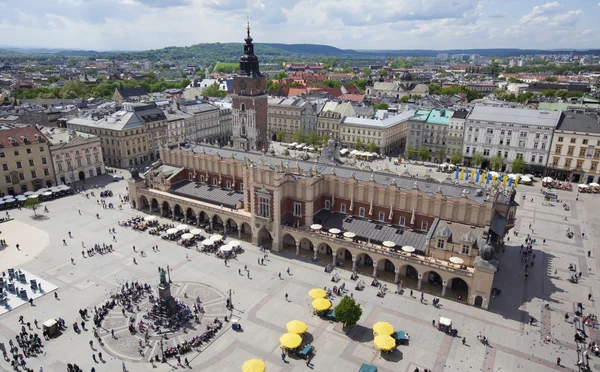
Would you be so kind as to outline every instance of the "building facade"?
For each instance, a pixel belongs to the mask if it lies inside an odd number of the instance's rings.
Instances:
[[[462,147],[463,141],[464,127],[468,113],[468,110],[456,110],[453,114],[449,122],[448,132],[446,142],[446,152],[448,156],[452,155],[454,153],[458,153],[462,154]]]
[[[445,162],[448,154],[446,153],[448,130],[450,121],[454,112],[443,108],[435,108],[430,111],[424,124],[422,145],[430,151],[430,160],[441,162]]]
[[[356,116],[352,105],[348,102],[341,103],[341,102],[330,101],[326,103],[321,110],[317,118],[317,133],[320,137],[324,136],[328,136],[338,141],[340,140],[340,124],[345,117],[351,117]]]
[[[134,111],[132,107],[125,105],[125,109],[105,117],[98,120],[87,118],[77,118],[67,121],[67,128],[80,132],[97,135],[101,138],[102,144],[102,153],[104,156],[104,163],[110,166],[122,168],[126,168],[136,167],[151,160],[148,151],[146,128],[145,124],[141,117]]]
[[[290,138],[297,132],[302,131],[301,119],[301,115],[304,108],[310,106],[310,103],[304,99],[296,97],[290,98],[270,98],[268,101],[268,135],[271,140],[276,140],[276,136],[278,132],[283,132]]]
[[[502,107],[482,106],[477,105],[467,117],[465,125],[465,132],[463,138],[463,152],[465,165],[470,166],[472,157],[475,152],[481,153],[486,159],[480,168],[489,168],[489,159],[493,156],[498,155],[505,161],[501,171],[510,171],[512,162],[518,157],[523,159],[527,165],[527,170],[532,173],[541,173],[545,169],[553,133],[562,118],[562,112]]]
[[[555,130],[550,149],[547,175],[556,179],[579,183],[587,183],[600,182],[600,173],[599,169],[600,157],[600,117],[594,113],[565,112],[564,117]]]
[[[512,189],[500,189],[498,184],[484,193],[468,186],[440,183],[430,180],[420,180],[312,162],[286,163],[286,159],[222,148],[199,146],[189,151],[162,149],[161,158],[164,164],[148,172],[144,179],[132,175],[129,189],[132,206],[145,212],[178,217],[191,224],[208,223],[211,228],[274,250],[310,256],[314,260],[342,266],[366,276],[376,277],[441,296],[451,295],[459,301],[486,308],[491,296],[495,268],[492,248],[486,245],[486,241],[500,241],[507,231],[514,226],[517,206]],[[470,249],[456,252],[454,246],[437,248],[440,252],[431,252],[432,231],[436,231],[440,220],[476,228],[473,239],[467,234],[464,244]],[[447,255],[458,255],[466,264],[455,266],[449,263]],[[330,227],[355,234],[351,237],[328,233]],[[415,253],[404,253],[399,247],[414,246]],[[397,249],[385,248],[382,241],[393,241]],[[462,234],[457,231],[455,241],[460,241]],[[316,230],[313,224],[319,224],[323,228]]]
[[[105,169],[103,157],[101,140],[98,136],[66,129],[62,128],[44,128],[43,132],[46,136],[50,144],[50,152],[55,172],[55,181],[57,185],[65,184],[74,185],[79,182],[105,173]]]
[[[127,110],[132,110],[141,118],[145,125],[147,138],[148,154],[151,162],[152,161],[159,158],[159,148],[169,144],[169,124],[163,111],[154,103],[125,103],[123,107]]]
[[[232,134],[234,147],[243,150],[259,150],[268,149],[267,123],[268,99],[266,89],[267,77],[259,72],[259,59],[254,53],[254,49],[253,40],[250,35],[250,27],[248,24],[244,48],[244,54],[240,59],[240,75],[234,77],[234,93],[232,96]]]
[[[34,126],[11,126],[9,127],[0,127],[0,162],[2,169],[2,177],[0,181],[0,196],[22,194],[28,191],[35,191],[39,189],[56,185],[53,166],[47,138]]]
[[[364,146],[370,143],[374,143],[379,148],[379,153],[384,154],[398,153],[403,148],[405,139],[401,136],[406,132],[405,128],[408,124],[408,119],[413,116],[414,111],[407,111],[398,113],[385,113],[381,119],[376,117],[371,119],[352,117],[345,117],[340,124],[340,144],[346,148],[353,149],[358,138]]]

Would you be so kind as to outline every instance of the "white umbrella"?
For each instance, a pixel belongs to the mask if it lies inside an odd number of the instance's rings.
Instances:
[[[219,241],[223,239],[222,235],[216,234],[214,234],[210,236],[210,239],[214,241]]]
[[[34,192],[30,191],[28,191],[22,194],[25,196],[29,196],[34,194]]]
[[[187,240],[195,238],[194,237],[194,235],[190,233],[186,233],[181,236],[183,240],[184,239]]]
[[[542,182],[546,183],[553,182],[553,179],[550,177],[544,177],[543,179],[542,177]]]
[[[532,179],[531,178],[527,176],[523,176],[522,178],[521,176],[521,182],[526,183],[532,182]]]
[[[8,195],[3,197],[5,199],[3,200],[14,199],[14,196],[12,195]],[[1,196],[0,198],[1,200]]]
[[[146,216],[145,218],[144,216],[144,220],[148,222],[156,220],[156,217],[154,216]]]
[[[313,230],[320,230],[322,229],[322,225],[318,224],[314,224],[309,227]]]
[[[42,188],[36,191],[39,193],[43,193],[48,191],[50,190],[46,188]]]
[[[341,233],[341,230],[336,228],[331,228],[330,230],[329,228],[329,233],[333,234],[337,234]]]
[[[390,248],[394,247],[396,244],[394,242],[390,241],[385,241],[381,244],[384,246]]]
[[[494,171],[489,171],[491,172],[487,173],[493,177],[499,177],[500,175],[499,173]]]
[[[465,261],[461,258],[457,257],[452,257],[448,260],[451,262],[455,264],[463,264],[464,262]]]
[[[196,235],[200,235],[202,232],[202,230],[198,229],[194,229],[190,231],[191,234]]]
[[[27,196],[21,195],[20,195],[16,197],[17,200],[22,201],[27,200]]]
[[[167,230],[166,233],[170,235],[173,234],[178,233],[176,232],[180,231],[175,228],[171,228]]]
[[[177,225],[177,230],[181,231],[186,230],[189,228],[188,225],[182,224],[178,226]]]
[[[5,203],[5,201],[1,200],[0,201],[0,205],[6,204]]]
[[[414,247],[410,246],[404,246],[403,248],[402,246],[402,251],[409,253],[415,252],[416,249]]]
[[[35,199],[39,197],[39,195],[35,194],[31,195],[30,196],[29,194],[28,199]]]
[[[343,235],[344,237],[349,238],[353,238],[357,235],[355,233],[351,232],[344,232]]]
[[[580,184],[579,183],[578,188],[585,188],[585,189],[589,188],[589,186],[585,184]]]
[[[41,195],[46,196],[52,196],[52,192],[47,191],[49,192],[45,192]]]
[[[234,240],[232,241],[231,242],[230,240],[229,245],[233,247],[237,247],[241,245],[242,244],[238,241]]]
[[[12,203],[16,201],[16,199],[12,198],[8,199],[5,199],[4,202],[7,203]]]
[[[600,187],[600,184],[596,183],[590,183],[589,186],[596,188],[596,187]]]
[[[231,252],[233,249],[233,247],[229,245],[223,245],[225,246],[221,246],[220,249],[223,252]]]
[[[61,185],[57,187],[60,189],[63,190],[68,190],[72,187],[65,185]]]
[[[210,239],[204,239],[206,240],[202,241],[202,245],[207,246],[213,245],[214,243],[214,241]]]

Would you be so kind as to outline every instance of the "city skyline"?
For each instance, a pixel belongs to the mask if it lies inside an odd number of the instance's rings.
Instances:
[[[0,31],[7,35],[1,44],[13,47],[109,50],[134,50],[157,49],[169,46],[185,46],[209,42],[241,42],[245,34],[244,23],[249,15],[254,39],[262,43],[302,43],[331,45],[338,48],[360,50],[378,49],[393,50],[430,49],[435,50],[509,48],[534,49],[593,49],[600,40],[593,23],[595,16],[600,13],[600,2],[591,0],[555,1],[474,0],[432,1],[378,1],[376,9],[356,0],[337,1],[261,0],[35,0],[14,4],[0,0]]]

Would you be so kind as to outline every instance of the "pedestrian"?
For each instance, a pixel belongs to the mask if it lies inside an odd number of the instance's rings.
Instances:
[[[137,252],[135,246],[133,246],[133,251],[136,252]]]
[[[238,269],[239,276],[240,275],[242,275],[241,270],[242,269]]]
[[[261,265],[261,261],[259,257],[257,260],[257,264],[260,265]]]
[[[412,299],[413,295],[413,291],[411,288],[410,292],[410,296]]]
[[[287,302],[288,300],[288,293],[285,293],[285,298]]]
[[[561,360],[560,356],[559,358],[558,356],[556,360],[557,365],[559,365],[560,367]]]
[[[79,210],[78,209],[79,215],[81,215],[81,211]]]
[[[462,342],[463,345],[466,345],[466,337],[463,337]]]
[[[287,269],[287,274],[290,275],[291,275],[291,271],[289,266]]]
[[[250,279],[250,272],[248,269],[247,274],[248,279]]]
[[[529,275],[528,273],[525,273],[525,279],[527,279]]]
[[[184,358],[184,362],[186,367],[190,367],[189,362],[187,358],[188,357]]]
[[[282,351],[281,356],[282,361],[286,362],[286,354],[283,352]]]
[[[280,280],[281,280],[281,274],[279,271],[278,275]]]
[[[306,360],[306,365],[307,367],[311,367],[310,359],[308,356]]]
[[[75,259],[71,258],[71,263],[74,264],[74,260]]]
[[[63,239],[63,245],[65,245],[66,247],[67,244],[65,239]]]
[[[93,350],[93,340],[90,340],[89,343],[90,346]]]
[[[189,256],[187,252],[186,254],[186,260],[190,261],[189,260]]]
[[[435,319],[433,319],[432,322],[432,326],[435,327]]]
[[[103,357],[102,359],[102,352],[99,352],[98,355],[99,360],[102,361]]]
[[[587,254],[589,258],[590,256],[591,258],[591,250],[588,250]]]
[[[246,271],[248,271],[247,266],[248,265],[244,265],[245,272]]]
[[[124,360],[122,363],[122,368],[123,372],[127,372],[126,366]]]
[[[35,328],[39,328],[37,319],[34,319],[34,325],[37,327]]]
[[[111,329],[111,335],[113,339],[116,339],[114,329]]]
[[[92,357],[95,363],[98,363],[96,357],[96,356],[93,352]]]
[[[16,244],[16,249],[19,250],[21,249],[19,247],[21,246],[18,244]]]
[[[225,258],[224,261],[225,266],[227,267],[228,266],[227,263],[227,258]]]
[[[592,301],[591,300],[592,298],[592,294],[590,292],[588,295],[588,300]]]
[[[568,312],[566,313],[565,314],[564,318],[567,323],[569,319],[569,315]]]

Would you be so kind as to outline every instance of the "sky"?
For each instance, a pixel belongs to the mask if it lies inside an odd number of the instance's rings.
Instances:
[[[250,19],[254,42],[326,44],[344,49],[438,49],[506,48],[541,49],[574,48],[600,48],[600,28],[595,24],[600,14],[600,0],[324,0],[0,0],[0,46],[103,50],[140,50],[189,45],[206,42],[242,42],[245,36],[246,18]]]

